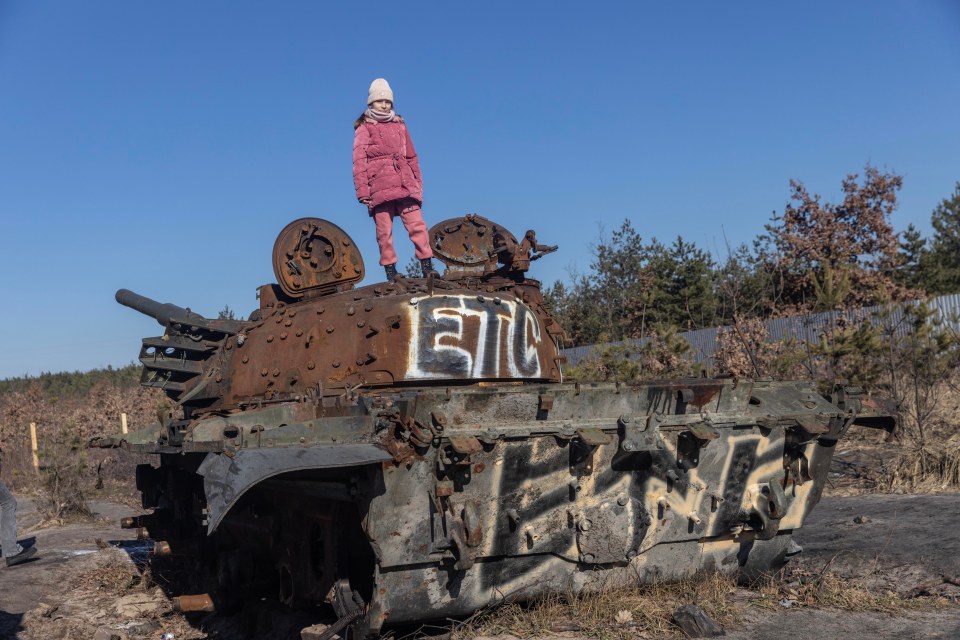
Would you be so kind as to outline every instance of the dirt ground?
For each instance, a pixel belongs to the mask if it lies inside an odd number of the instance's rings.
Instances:
[[[954,579],[960,572],[960,494],[937,495],[868,495],[824,498],[795,536],[803,548],[800,565],[818,569],[828,564],[838,575],[859,580],[873,588],[908,595],[920,589],[952,597],[955,606],[897,616],[882,613],[786,608],[772,614],[768,611],[750,611],[741,629],[727,633],[730,639],[782,640],[786,638],[843,638],[847,640],[935,638],[960,639],[960,587],[942,582],[943,575]],[[855,523],[855,517],[864,520],[863,524]]]
[[[25,499],[20,502],[21,537],[39,546],[39,560],[12,568],[0,567],[0,639],[95,638],[110,638],[107,629],[121,638],[159,638],[163,632],[175,633],[175,638],[295,636],[297,625],[305,626],[304,620],[277,616],[273,611],[260,612],[257,617],[205,623],[206,632],[171,611],[169,602],[157,586],[137,587],[136,563],[144,558],[149,546],[116,525],[119,518],[132,513],[129,507],[107,502],[93,503],[97,521],[53,526],[42,523],[32,501]],[[922,592],[946,597],[942,602],[960,602],[960,588],[949,581],[960,575],[960,494],[934,495],[874,495],[826,497],[795,537],[804,549],[799,565],[817,571],[828,565],[833,572],[874,588],[907,596]],[[883,638],[960,638],[960,605],[948,604],[895,615],[873,612],[852,612],[786,605],[775,609],[748,606],[738,628],[726,630],[730,639],[841,638],[852,640]],[[737,596],[749,600],[750,591]]]
[[[43,522],[33,500],[18,498],[19,535],[22,543],[36,545],[40,552],[35,560],[13,567],[0,566],[0,638],[32,638],[22,623],[25,613],[44,604],[54,602],[64,594],[64,589],[76,575],[104,563],[125,563],[132,567],[134,559],[144,558],[149,548],[145,542],[136,541],[132,531],[118,528],[119,519],[132,513],[129,507],[110,502],[92,502],[91,506],[96,514],[95,521],[58,526]]]

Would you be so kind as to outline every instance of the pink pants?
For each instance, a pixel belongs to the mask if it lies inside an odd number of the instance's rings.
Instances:
[[[376,236],[380,251],[380,264],[384,266],[396,263],[398,259],[393,244],[393,219],[399,215],[415,247],[415,254],[418,259],[431,258],[433,254],[429,242],[429,238],[426,224],[422,216],[420,207],[413,199],[403,199],[383,203],[373,208],[373,215],[376,227]]]

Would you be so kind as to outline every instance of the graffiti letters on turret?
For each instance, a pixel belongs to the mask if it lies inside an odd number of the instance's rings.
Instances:
[[[524,304],[514,301],[485,299],[463,296],[446,296],[421,299],[410,307],[409,316],[411,330],[407,378],[538,378],[542,370],[538,349],[542,339],[539,325],[535,316]]]

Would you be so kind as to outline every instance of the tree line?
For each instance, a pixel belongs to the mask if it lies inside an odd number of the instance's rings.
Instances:
[[[36,376],[28,375],[8,378],[0,380],[0,396],[18,392],[25,392],[31,388],[35,388],[49,397],[65,397],[74,398],[86,396],[96,386],[105,385],[122,389],[128,389],[138,386],[142,368],[137,362],[117,368],[111,366],[85,371],[61,372],[44,372]]]
[[[668,243],[642,237],[630,220],[596,243],[588,273],[572,274],[569,282],[557,282],[544,292],[568,337],[568,346],[600,343],[757,320],[822,311],[891,303],[960,291],[960,184],[931,212],[932,234],[926,238],[913,225],[897,233],[890,222],[904,178],[868,165],[861,174],[848,174],[842,181],[841,197],[833,203],[809,191],[801,181],[790,181],[789,202],[781,212],[775,212],[754,241],[729,248],[722,260],[680,236]]]

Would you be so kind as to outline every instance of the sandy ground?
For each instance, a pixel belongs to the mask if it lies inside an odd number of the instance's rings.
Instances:
[[[960,577],[960,494],[938,495],[874,495],[824,498],[795,536],[804,549],[800,564],[812,567],[822,567],[827,563],[841,576],[860,579],[875,588],[908,594],[918,587],[928,585],[930,591],[956,596],[960,589],[940,581],[941,576]],[[760,611],[750,613],[742,629],[727,634],[730,639],[782,640],[796,638],[844,639],[848,640],[938,638],[960,639],[960,609],[960,605],[926,612],[915,612],[895,617],[879,613],[858,613],[811,609],[784,609],[775,613]],[[853,520],[865,516],[870,520],[860,525]]]
[[[133,561],[147,552],[146,544],[133,539],[132,532],[116,526],[120,517],[131,514],[130,508],[102,501],[92,504],[99,517],[93,522],[51,526],[43,524],[31,500],[20,501],[21,538],[39,546],[39,560],[12,568],[0,567],[0,637],[21,640],[56,638],[93,638],[95,630],[105,625],[126,638],[158,638],[162,632],[175,632],[177,640],[206,637],[169,609],[169,603],[159,589],[135,590],[120,594],[100,584],[77,590],[72,580],[103,567],[133,566]],[[960,588],[941,581],[943,576],[960,576],[960,494],[937,495],[874,495],[825,498],[795,537],[804,548],[801,564],[815,569],[828,563],[838,574],[861,580],[873,587],[905,594],[919,588],[956,598]],[[960,606],[950,606],[897,616],[803,608],[750,610],[740,628],[728,631],[727,637],[737,639],[842,638],[852,640],[883,638],[960,638]],[[222,625],[216,637],[235,637],[231,629],[247,628],[249,638],[250,625],[276,631],[283,622],[269,615]]]
[[[823,499],[795,536],[804,549],[803,561],[819,565],[832,559],[832,568],[849,577],[874,576],[875,582],[897,591],[914,581],[919,582],[944,574],[960,577],[960,494],[936,495],[868,495]],[[859,516],[866,516],[870,521],[860,524],[854,521]]]

